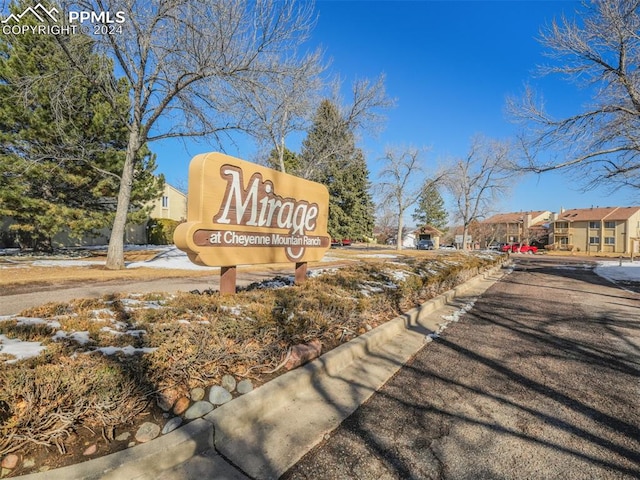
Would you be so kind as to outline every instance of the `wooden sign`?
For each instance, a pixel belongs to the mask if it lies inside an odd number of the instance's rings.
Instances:
[[[193,263],[208,266],[233,267],[240,265],[290,262],[298,264],[320,260],[331,245],[327,230],[329,195],[325,185],[316,183],[219,153],[208,153],[195,156],[190,163],[187,203],[187,221],[175,228],[174,241],[177,247],[186,252]]]

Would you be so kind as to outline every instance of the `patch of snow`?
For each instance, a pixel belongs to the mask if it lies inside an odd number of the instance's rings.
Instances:
[[[201,266],[193,263],[188,257],[186,253],[174,247],[170,247],[163,252],[152,259],[147,261],[127,263],[126,268],[150,268],[171,269],[194,270],[209,270],[213,272],[220,270],[216,267]]]
[[[619,261],[600,261],[593,271],[600,276],[614,282],[619,281],[636,281],[640,282],[640,262],[635,262],[623,261],[621,266]]]
[[[121,304],[126,308],[124,309],[140,308],[155,309],[159,309],[163,307],[163,302],[159,301],[145,301],[137,300],[129,298],[125,298],[120,300]]]
[[[399,257],[397,255],[387,254],[360,254],[362,255],[357,255],[358,258],[385,258],[394,259]]]
[[[104,327],[100,330],[110,334],[119,336],[124,335],[128,335],[132,336],[139,337],[147,333],[146,330],[139,329],[137,330],[126,330],[124,331],[113,329],[109,327]]]
[[[99,309],[93,310],[89,312],[92,317],[100,319],[104,317],[106,317],[110,319],[115,317],[115,314],[111,309],[105,308],[101,309]]]
[[[58,330],[51,338],[55,341],[68,338],[72,340],[81,345],[85,345],[91,341],[88,331],[79,331],[68,333],[62,330]]]
[[[21,317],[17,317],[13,316],[9,318],[17,321],[17,326],[45,325],[52,329],[56,329],[61,327],[60,323],[55,320],[50,320],[39,318]]]
[[[95,352],[100,352],[107,356],[113,355],[119,352],[125,355],[133,355],[137,353],[151,353],[158,349],[156,348],[147,347],[143,348],[135,348],[130,345],[123,347],[114,347],[116,346],[101,347],[92,351]]]
[[[39,342],[31,342],[18,339],[11,339],[0,333],[0,354],[7,354],[16,358],[14,359],[5,361],[5,363],[11,364],[19,361],[20,360],[37,356],[47,348]]]
[[[226,306],[222,306],[220,307],[222,311],[227,312],[235,316],[240,316],[242,312],[241,307],[239,306],[230,307]]]
[[[389,272],[390,276],[396,281],[398,282],[402,282],[406,281],[409,276],[414,275],[413,273],[401,270],[394,270],[396,271]]]

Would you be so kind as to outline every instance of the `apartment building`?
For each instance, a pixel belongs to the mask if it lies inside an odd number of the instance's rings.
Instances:
[[[526,212],[517,212],[497,214],[480,222],[479,226],[480,232],[479,236],[483,237],[488,244],[495,243],[501,243],[546,244],[553,215],[551,211],[530,211]]]
[[[564,210],[554,216],[553,226],[549,243],[554,245],[556,249],[579,251],[593,253],[613,253],[628,254],[632,252],[637,253],[640,239],[640,207],[594,207],[596,208]]]

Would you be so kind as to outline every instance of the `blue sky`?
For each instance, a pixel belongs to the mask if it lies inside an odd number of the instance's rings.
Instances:
[[[384,131],[376,137],[363,136],[360,146],[365,152],[371,172],[371,181],[376,181],[382,155],[387,146],[412,146],[429,148],[425,161],[427,168],[435,169],[437,164],[466,154],[472,137],[479,134],[492,138],[507,139],[518,130],[508,119],[505,110],[506,96],[521,94],[525,84],[530,84],[543,94],[548,109],[557,116],[577,111],[588,99],[587,93],[558,77],[538,77],[535,66],[548,62],[537,39],[541,28],[563,12],[572,16],[579,3],[570,1],[371,1],[318,0],[316,4],[318,22],[310,42],[311,46],[322,45],[331,59],[331,73],[341,75],[347,85],[356,78],[376,78],[384,72],[388,95],[396,99],[397,106],[386,113],[387,119]],[[581,193],[576,186],[576,178],[568,172],[526,176],[517,182],[510,195],[496,204],[496,211],[551,210],[637,204],[640,200],[632,191],[620,191],[610,195],[605,189]],[[176,142],[150,145],[158,156],[159,172],[164,173],[170,183],[186,183],[188,161],[193,155],[213,148],[202,144]],[[225,145],[228,154],[249,159],[256,153],[252,144],[241,142],[237,146]],[[293,138],[288,146],[296,151],[300,145]]]

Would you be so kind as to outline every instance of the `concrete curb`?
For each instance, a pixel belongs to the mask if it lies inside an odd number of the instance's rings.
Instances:
[[[211,423],[201,419],[197,419],[182,427],[152,441],[126,450],[77,464],[53,470],[16,477],[22,480],[59,480],[84,479],[89,480],[100,479],[111,480],[120,479],[153,478],[163,471],[188,460],[197,453],[211,447],[213,430]]]
[[[280,376],[257,389],[215,409],[210,413],[148,443],[96,459],[58,469],[16,477],[22,480],[115,479],[137,480],[202,478],[202,467],[188,466],[191,460],[201,462],[205,451],[206,478],[246,479],[244,473],[255,479],[270,479],[279,477],[377,390],[425,344],[425,335],[438,330],[440,317],[430,319],[429,314],[450,304],[457,297],[472,292],[478,296],[502,276],[499,272],[509,261],[507,260],[412,310],[328,352],[314,361]],[[199,469],[200,473],[195,476],[188,474]],[[367,362],[357,361],[366,357]]]
[[[441,317],[431,318],[430,314],[449,304],[457,297],[482,287],[474,293],[478,296],[499,278],[490,278],[503,266],[497,266],[476,276],[463,284],[384,324],[326,353],[316,360],[290,372],[286,373],[246,395],[215,409],[203,418],[214,424],[214,441],[215,449],[250,477],[257,479],[277,479],[373,394],[425,344],[426,335],[440,329]],[[366,362],[357,361],[366,357]]]

